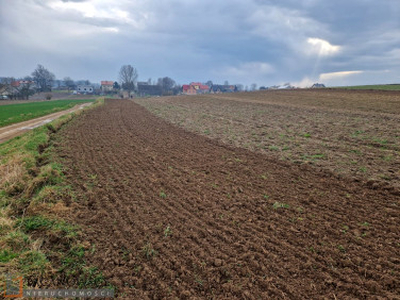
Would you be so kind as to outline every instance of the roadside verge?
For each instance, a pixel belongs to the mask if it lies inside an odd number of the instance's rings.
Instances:
[[[90,105],[92,105],[92,102],[89,102],[77,105],[72,108],[54,113],[50,114],[37,118],[17,123],[7,126],[0,128],[0,143],[4,142],[35,128],[42,126],[49,123],[62,116],[76,111],[81,110]]]
[[[73,119],[75,115],[82,113],[84,109],[79,110],[69,113],[43,126],[38,127],[26,133],[0,145],[0,281],[5,280],[5,274],[13,274],[23,277],[24,287],[73,287],[80,288],[105,286],[104,279],[97,269],[85,264],[85,255],[92,250],[88,244],[82,243],[80,228],[69,223],[67,219],[69,207],[75,200],[73,188],[65,183],[62,164],[55,162],[53,150],[55,141],[54,134],[64,125]],[[91,108],[104,104],[104,99],[100,97]],[[0,294],[3,294],[3,285],[0,285]]]

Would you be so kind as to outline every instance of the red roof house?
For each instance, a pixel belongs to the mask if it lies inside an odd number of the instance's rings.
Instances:
[[[183,85],[182,90],[183,93],[189,95],[201,94],[208,93],[210,88],[208,86],[201,83],[195,82],[193,82],[188,85]]]
[[[104,92],[109,92],[113,91],[113,87],[114,83],[113,81],[101,81],[101,90]]]

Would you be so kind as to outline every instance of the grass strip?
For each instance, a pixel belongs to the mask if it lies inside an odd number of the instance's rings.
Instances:
[[[400,84],[386,84],[382,85],[369,85],[355,86],[351,86],[337,87],[341,89],[362,90],[381,90],[396,91],[400,91]]]
[[[16,123],[29,120],[49,114],[68,109],[73,107],[78,104],[89,102],[93,102],[95,100],[56,100],[54,101],[43,101],[27,103],[17,104],[2,105],[0,108],[0,127],[2,127]]]
[[[66,204],[77,200],[72,187],[67,184],[63,172],[64,168],[60,163],[55,163],[54,155],[54,134],[77,114],[82,113],[81,111],[63,116],[47,125],[35,129],[0,145],[0,281],[5,280],[5,274],[15,274],[24,278],[24,285],[28,287],[89,288],[106,286],[103,276],[96,268],[87,265],[85,257],[94,251],[90,244],[81,241],[81,231],[79,227],[66,221],[66,217],[70,208]],[[99,98],[93,107],[104,104],[104,98]],[[4,285],[0,285],[0,294],[2,294]]]

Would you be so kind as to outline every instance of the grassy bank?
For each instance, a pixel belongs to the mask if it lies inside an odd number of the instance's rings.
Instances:
[[[386,85],[368,85],[356,86],[352,86],[338,87],[342,89],[361,90],[389,90],[400,91],[400,84],[388,84]]]
[[[54,154],[54,134],[65,124],[72,120],[76,113],[72,113],[0,145],[0,277],[6,274],[13,274],[24,277],[24,286],[55,287],[63,288],[70,287],[85,287],[104,286],[105,282],[101,274],[94,268],[85,264],[85,256],[95,249],[80,240],[81,235],[80,228],[68,222],[68,214],[76,198],[73,189],[65,182],[64,167],[59,163],[55,163]],[[103,99],[99,99],[94,106],[103,104]]]
[[[39,117],[52,113],[64,110],[71,108],[76,105],[87,102],[92,102],[95,100],[57,100],[53,101],[44,101],[27,103],[17,104],[12,104],[1,106],[0,113],[0,127],[6,126],[12,124],[20,122],[25,121]]]

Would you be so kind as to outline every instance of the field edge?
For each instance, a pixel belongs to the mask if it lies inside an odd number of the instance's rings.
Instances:
[[[94,249],[82,240],[81,229],[69,221],[68,213],[76,198],[73,188],[66,183],[64,173],[64,166],[55,158],[54,147],[57,142],[56,133],[78,115],[104,104],[104,98],[98,98],[91,107],[63,116],[52,122],[0,145],[0,244],[1,248],[0,255],[0,281],[6,280],[5,274],[23,276],[24,287],[73,287],[80,288],[103,287],[107,286],[101,273],[97,268],[86,263],[85,256],[90,254]],[[4,293],[2,284],[0,293]]]

